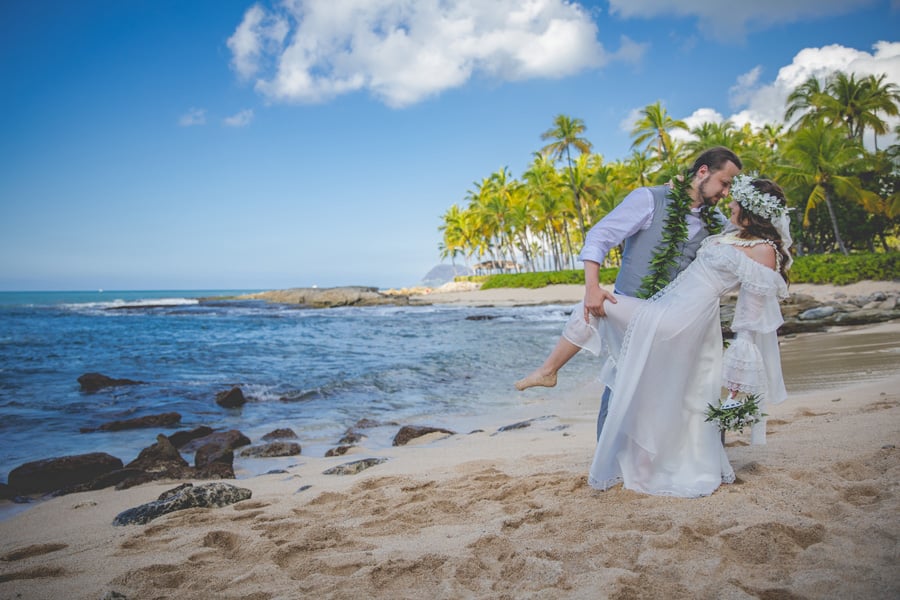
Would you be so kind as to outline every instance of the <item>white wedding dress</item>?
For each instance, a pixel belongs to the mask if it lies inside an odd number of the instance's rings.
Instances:
[[[726,235],[707,237],[694,262],[668,286],[648,301],[617,295],[617,304],[605,303],[607,317],[584,323],[583,310],[575,309],[563,333],[568,340],[605,358],[600,380],[611,389],[610,410],[597,446],[589,477],[590,486],[603,490],[623,481],[624,487],[649,494],[695,497],[711,494],[722,482],[734,482],[734,474],[723,447],[717,425],[705,421],[707,406],[718,402],[724,388],[760,395],[762,412],[766,403],[780,403],[786,398],[776,332],[783,321],[778,301],[788,296],[786,284],[777,272],[755,261],[734,246],[754,244]],[[737,334],[723,353],[719,303],[721,295],[737,291],[738,296],[731,328]],[[765,421],[753,426],[752,443],[764,443]]]

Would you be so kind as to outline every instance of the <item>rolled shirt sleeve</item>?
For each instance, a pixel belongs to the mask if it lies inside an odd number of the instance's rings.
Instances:
[[[634,190],[627,195],[624,200],[590,229],[587,233],[584,246],[579,256],[580,261],[590,261],[602,264],[611,248],[621,243],[627,238],[648,227],[653,217],[654,205],[652,194],[649,188],[643,187]]]

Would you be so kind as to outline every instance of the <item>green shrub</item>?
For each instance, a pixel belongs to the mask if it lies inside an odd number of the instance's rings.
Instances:
[[[565,284],[584,285],[584,275],[583,270],[565,270],[561,271],[490,275],[480,289],[503,288],[540,288],[548,285]],[[614,283],[618,268],[605,268],[600,270],[600,282],[604,284]]]
[[[836,254],[809,255],[796,257],[790,272],[790,280],[794,283],[813,283],[843,285],[865,280],[888,281],[900,279],[900,253],[872,253],[844,255]]]
[[[889,281],[900,279],[900,253],[868,253],[845,256],[837,254],[811,255],[796,257],[790,272],[791,283],[821,283],[839,285],[844,285],[864,280]],[[456,279],[483,282],[481,289],[502,288],[538,288],[556,284],[584,284],[584,275],[582,270],[564,270],[559,271],[462,277]],[[600,283],[612,285],[618,272],[618,268],[605,268],[600,270]]]

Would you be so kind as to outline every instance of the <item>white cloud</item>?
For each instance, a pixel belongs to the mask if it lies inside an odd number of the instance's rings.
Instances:
[[[254,113],[253,109],[246,109],[224,119],[224,124],[233,127],[244,127],[250,124],[254,117]]]
[[[260,67],[259,62],[264,52],[275,50],[280,46],[288,32],[288,25],[285,20],[274,15],[268,15],[260,5],[255,5],[246,11],[242,22],[231,37],[227,40],[227,44],[233,55],[232,65],[241,77],[245,79],[252,77],[257,73]]]
[[[403,107],[462,84],[478,74],[509,81],[533,78],[560,78],[603,65],[611,59],[598,41],[596,24],[579,4],[563,0],[493,0],[489,2],[460,0],[370,0],[364,3],[351,0],[286,0],[270,11],[257,4],[250,8],[227,43],[233,54],[232,65],[242,78],[256,77],[255,89],[272,101],[321,102],[352,91],[367,90],[392,107]],[[618,59],[639,61],[644,48],[625,38]]]
[[[610,0],[610,13],[625,18],[652,18],[666,16],[697,17],[699,29],[706,35],[721,41],[741,40],[747,28],[759,29],[822,17],[841,15],[873,4],[878,0],[758,0],[741,2],[716,0],[679,0],[675,2],[668,0]]]
[[[206,113],[205,109],[192,108],[179,118],[179,125],[185,127],[203,125],[206,123]]]
[[[636,123],[643,118],[641,111],[644,108],[635,108],[631,110],[619,124],[619,129],[624,132],[630,133],[633,129]]]
[[[738,107],[746,105],[752,98],[754,91],[758,86],[759,79],[762,72],[762,66],[756,66],[748,72],[738,77],[737,83],[729,89],[729,99],[732,107]]]
[[[842,71],[862,76],[886,74],[885,81],[900,86],[900,42],[879,42],[874,45],[871,53],[838,45],[804,49],[795,56],[791,64],[781,68],[773,82],[767,84],[759,82],[758,68],[741,77],[733,90],[740,90],[732,98],[739,98],[743,101],[734,108],[744,108],[729,118],[739,126],[749,122],[755,128],[768,123],[775,124],[782,123],[788,95],[811,76],[815,76],[822,81],[835,72]]]
[[[725,120],[723,115],[711,108],[702,108],[695,111],[689,117],[682,119],[686,124],[689,130],[674,129],[670,133],[672,138],[681,142],[685,142],[698,139],[689,131],[706,123],[722,124]]]
[[[642,62],[643,58],[651,45],[648,43],[639,43],[632,40],[623,34],[620,38],[620,47],[616,52],[609,55],[610,61],[623,62],[636,65]]]

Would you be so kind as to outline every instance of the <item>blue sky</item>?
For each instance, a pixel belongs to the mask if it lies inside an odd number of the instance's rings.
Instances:
[[[440,217],[452,203],[462,204],[473,183],[506,166],[518,178],[558,113],[583,119],[594,149],[610,161],[630,155],[629,128],[636,110],[659,100],[675,118],[761,123],[779,120],[785,94],[804,78],[837,70],[884,74],[900,85],[900,0],[759,0],[755,2],[627,0],[576,3],[556,0],[462,2],[443,0],[294,0],[289,2],[218,0],[4,0],[0,14],[0,290],[157,289],[264,289],[302,286],[369,285],[388,288],[414,285],[439,261]]]

